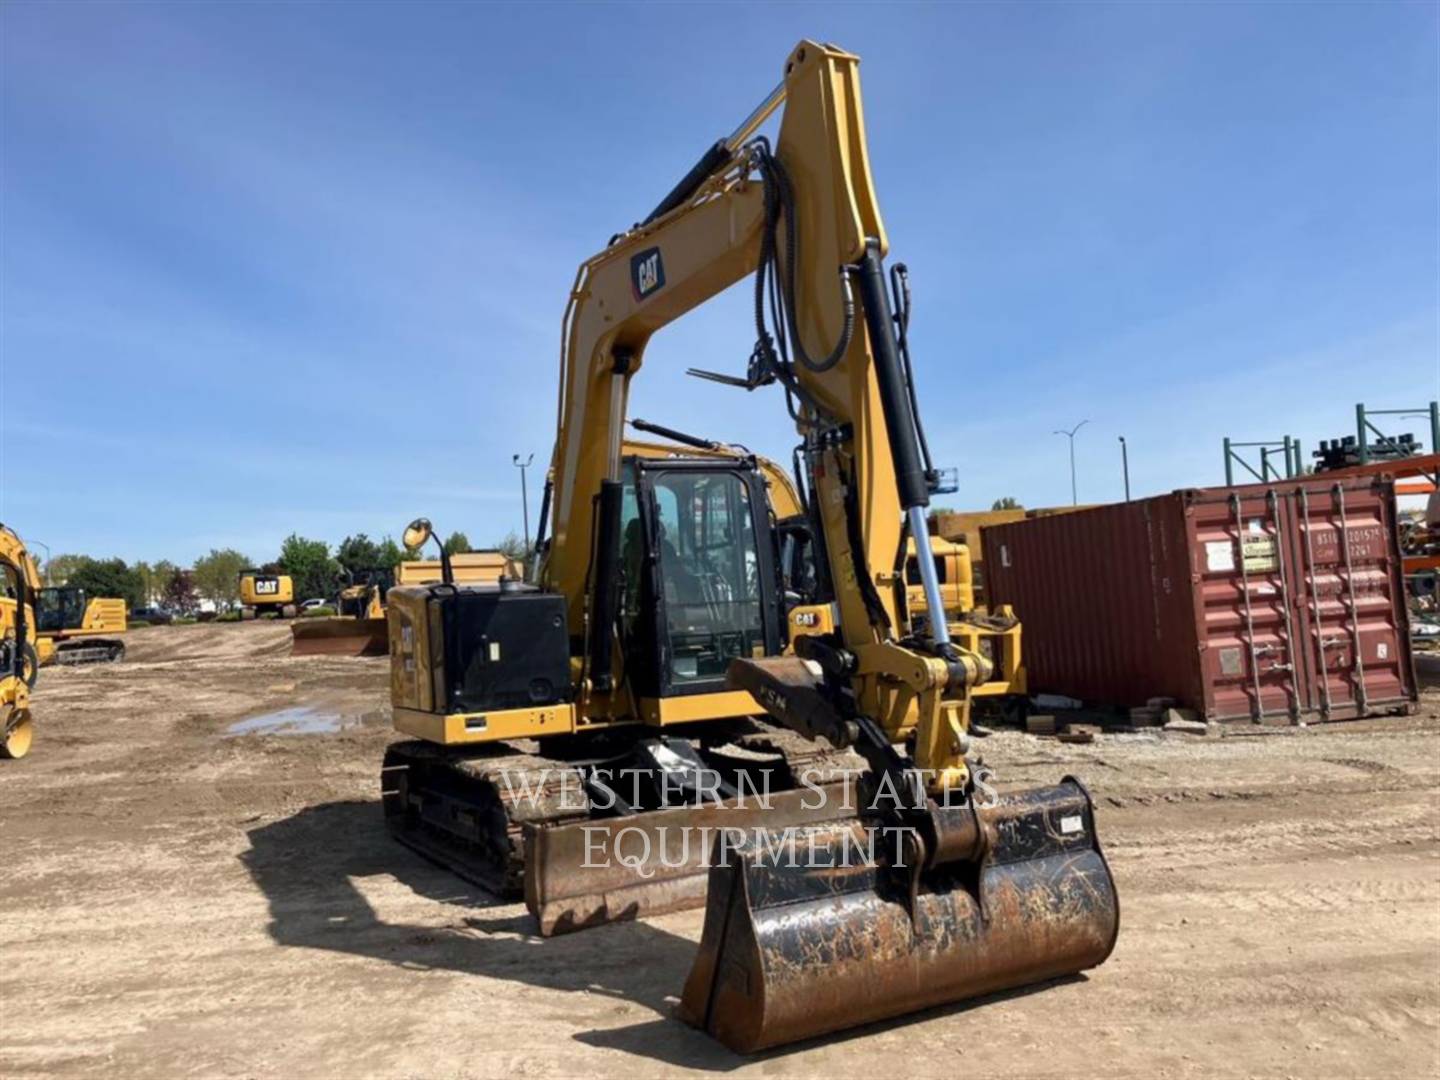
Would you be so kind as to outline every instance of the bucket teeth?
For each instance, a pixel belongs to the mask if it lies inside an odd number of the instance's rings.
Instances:
[[[1080,972],[1106,960],[1118,931],[1118,904],[1111,876],[1095,836],[1090,799],[1079,783],[1068,780],[1055,787],[1007,795],[978,813],[991,839],[989,854],[978,864],[954,864],[925,872],[913,901],[894,886],[896,874],[869,854],[872,830],[858,822],[832,824],[786,842],[762,837],[739,847],[712,870],[701,948],[682,996],[681,1015],[736,1051],[750,1052],[981,995]]]

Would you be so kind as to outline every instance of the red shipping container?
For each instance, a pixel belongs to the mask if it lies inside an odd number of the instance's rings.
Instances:
[[[1134,706],[1165,696],[1213,721],[1304,722],[1411,711],[1417,696],[1397,531],[1394,485],[1389,477],[1328,480],[1322,476],[1263,485],[1194,490],[987,528],[982,533],[990,604],[1012,604],[1023,628],[1025,660],[1031,692],[1061,693],[1094,703]]]

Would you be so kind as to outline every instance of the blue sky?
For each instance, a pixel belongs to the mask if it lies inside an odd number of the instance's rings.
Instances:
[[[1355,401],[1405,408],[1440,394],[1440,222],[1437,218],[1437,8],[1427,4],[617,6],[61,4],[0,7],[0,518],[53,550],[184,562],[216,545],[268,559],[291,530],[335,542],[350,532],[394,533],[420,512],[481,544],[521,525],[514,451],[549,459],[561,315],[576,266],[656,202],[710,141],[728,132],[776,81],[788,49],[807,36],[859,52],[874,170],[893,250],[913,270],[915,360],[935,457],[966,474],[953,506],[984,506],[1005,494],[1036,506],[1069,501],[1066,443],[1051,431],[1090,419],[1076,441],[1081,501],[1121,497],[1117,434],[1127,436],[1137,494],[1221,481],[1220,437],[1317,439],[1350,431]],[[632,395],[632,413],[789,458],[783,403],[685,379],[688,365],[740,372],[754,336],[743,285],[655,337]]]

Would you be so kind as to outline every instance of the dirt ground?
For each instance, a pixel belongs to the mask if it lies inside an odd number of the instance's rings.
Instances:
[[[0,765],[0,1074],[148,1076],[640,1076],[706,1073],[776,1076],[922,1075],[1029,1076],[1435,1076],[1440,1073],[1440,671],[1431,670],[1421,715],[1246,737],[1108,736],[1081,747],[1005,732],[985,741],[986,760],[1008,781],[1050,782],[1071,771],[1089,780],[1122,903],[1120,942],[1107,964],[1075,980],[954,1007],[745,1060],[671,1017],[702,923],[695,911],[548,940],[536,938],[522,905],[497,903],[398,846],[384,834],[378,804],[377,769],[389,731],[385,659],[290,658],[287,627],[252,624],[155,628],[133,633],[124,663],[44,671],[34,699],[39,728],[32,756]]]

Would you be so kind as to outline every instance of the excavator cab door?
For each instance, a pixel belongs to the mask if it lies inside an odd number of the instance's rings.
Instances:
[[[762,479],[752,464],[676,459],[634,459],[628,462],[620,517],[621,627],[629,672],[642,696],[665,697],[727,691],[726,674],[731,659],[776,655],[783,649],[783,612],[775,556],[776,546]]]

